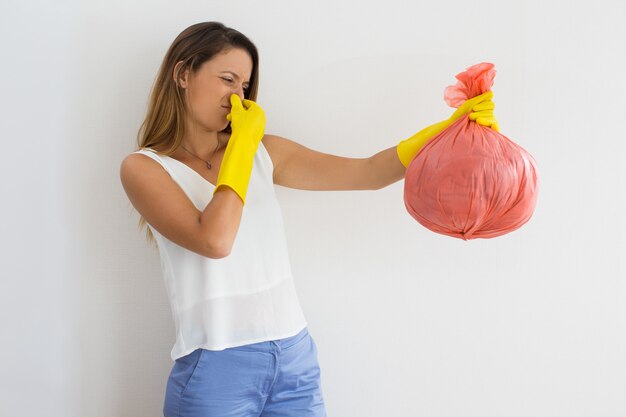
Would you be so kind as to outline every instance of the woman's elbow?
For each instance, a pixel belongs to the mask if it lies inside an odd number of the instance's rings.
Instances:
[[[215,259],[221,259],[229,256],[232,250],[232,242],[228,242],[223,240],[217,241],[210,241],[207,245],[203,254],[204,256]]]

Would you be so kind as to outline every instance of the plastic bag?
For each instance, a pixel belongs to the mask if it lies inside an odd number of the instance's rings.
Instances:
[[[536,161],[527,151],[499,132],[470,120],[467,114],[433,138],[421,149],[409,165],[405,176],[404,199],[406,209],[419,223],[434,232],[466,240],[478,238],[493,238],[518,229],[530,219],[534,211],[538,192],[538,175]],[[457,85],[446,88],[444,95],[446,102],[456,108],[467,100],[490,90],[495,74],[492,63],[480,63],[455,76],[459,81]]]

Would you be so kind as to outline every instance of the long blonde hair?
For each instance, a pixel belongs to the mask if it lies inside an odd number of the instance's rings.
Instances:
[[[186,111],[184,95],[181,95],[181,88],[177,81],[187,68],[192,74],[197,72],[203,63],[220,53],[233,48],[241,48],[248,52],[253,62],[253,66],[248,90],[244,94],[246,99],[256,101],[258,86],[258,50],[251,40],[237,30],[230,28],[219,22],[203,22],[190,26],[179,34],[169,48],[163,60],[152,88],[145,119],[140,127],[137,137],[138,149],[151,148],[162,154],[169,156],[175,152],[181,144],[185,131],[185,117]],[[149,242],[155,243],[154,237],[144,217],[140,215],[139,228],[146,227],[146,237]],[[231,133],[230,122],[223,132]],[[182,60],[182,65],[176,66]]]

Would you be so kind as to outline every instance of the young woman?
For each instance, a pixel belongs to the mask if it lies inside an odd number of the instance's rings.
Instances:
[[[346,158],[317,152],[288,139],[265,133],[265,114],[256,101],[259,79],[258,50],[245,35],[216,21],[192,25],[179,34],[166,53],[151,94],[148,111],[138,137],[139,149],[123,159],[119,172],[126,194],[141,216],[140,224],[148,224],[147,237],[157,243],[163,275],[175,325],[176,341],[170,355],[175,362],[167,382],[163,412],[166,417],[326,416],[316,350],[294,288],[280,209],[273,184],[305,190],[376,190],[402,179],[409,162],[428,140],[466,113],[479,123],[496,128],[490,92],[466,102],[451,118],[422,130],[408,139],[367,159]]]

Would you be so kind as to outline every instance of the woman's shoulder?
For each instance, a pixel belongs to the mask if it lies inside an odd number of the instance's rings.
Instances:
[[[125,178],[134,176],[139,173],[157,170],[162,170],[160,159],[156,151],[148,148],[140,148],[128,154],[121,160],[120,167],[120,175],[123,182]]]
[[[280,142],[279,144],[280,139],[278,136],[269,134],[264,134],[264,135],[261,141],[265,148],[271,153],[272,150],[278,146],[280,146]]]
[[[269,134],[265,134],[262,139],[262,143],[270,157],[272,161],[273,166],[275,167],[279,164],[285,153],[285,146],[287,139],[284,138],[277,135]]]
[[[123,157],[121,164],[124,165],[129,165],[133,166],[137,165],[141,165],[151,160],[155,160],[157,152],[149,148],[139,148]]]

